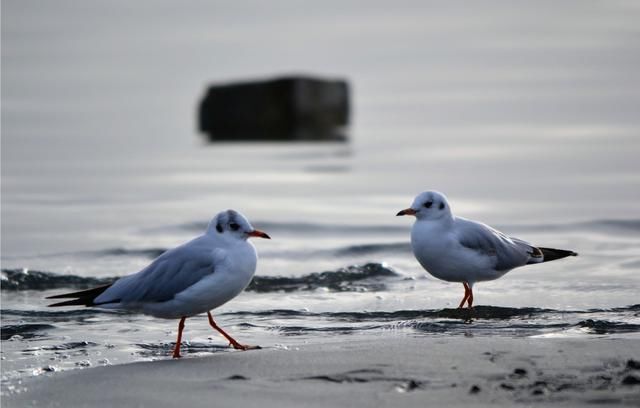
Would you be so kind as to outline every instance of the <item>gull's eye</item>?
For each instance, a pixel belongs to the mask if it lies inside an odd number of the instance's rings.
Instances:
[[[217,223],[216,226],[216,231],[217,229],[218,233],[222,233],[223,231],[223,229],[221,225],[219,224],[221,223]]]
[[[424,207],[429,208],[433,205],[433,202],[431,201],[429,201],[425,203],[424,206]]]
[[[230,230],[236,231],[240,228],[239,224],[235,223],[232,223],[228,226],[232,229]]]

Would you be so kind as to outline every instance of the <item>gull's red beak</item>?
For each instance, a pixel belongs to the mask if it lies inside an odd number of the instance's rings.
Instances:
[[[407,208],[407,209],[402,210],[397,213],[396,216],[413,215],[415,216],[416,215],[416,211],[415,210],[411,208]]]
[[[264,232],[257,230],[254,229],[253,231],[249,232],[249,234],[248,235],[252,237],[258,237],[267,239],[271,239],[269,235]]]

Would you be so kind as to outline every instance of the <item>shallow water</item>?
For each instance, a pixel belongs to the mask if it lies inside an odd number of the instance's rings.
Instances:
[[[320,7],[299,36],[284,36],[277,28],[283,18],[310,19],[256,4],[258,21],[233,8],[199,1],[183,12],[190,24],[178,23],[163,9],[140,2],[123,9],[118,2],[83,10],[62,2],[37,10],[23,2],[3,2],[2,46],[2,391],[19,391],[22,379],[56,371],[169,357],[178,323],[132,314],[85,309],[46,309],[46,296],[107,281],[139,270],[158,254],[197,235],[216,212],[230,207],[241,211],[274,239],[255,242],[260,254],[257,277],[249,290],[215,312],[221,325],[242,341],[267,347],[294,347],[302,343],[342,341],[361,336],[507,336],[640,337],[637,293],[640,264],[640,131],[638,7],[632,3],[538,5],[529,11],[486,2],[481,11],[443,4],[395,8],[371,6],[364,17],[359,7],[345,6],[337,23],[332,2]],[[293,70],[347,74],[354,84],[354,119],[348,144],[203,144],[193,132],[193,111],[207,81]],[[463,294],[462,286],[435,280],[419,267],[408,247],[410,219],[394,217],[420,191],[434,188],[448,193],[455,213],[480,220],[535,244],[576,250],[580,257],[514,270],[502,279],[475,286],[477,308],[473,316],[453,310]],[[228,352],[225,343],[200,316],[187,320],[187,354]],[[247,46],[256,52],[231,58]]]

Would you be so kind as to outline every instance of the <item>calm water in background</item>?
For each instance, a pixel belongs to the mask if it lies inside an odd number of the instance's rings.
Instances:
[[[345,5],[338,2],[303,8],[295,3],[223,5],[212,2],[190,2],[179,8],[172,2],[113,2],[80,6],[73,2],[6,1],[2,13],[2,267],[92,278],[118,277],[141,269],[159,252],[198,235],[217,210],[237,208],[274,239],[255,242],[261,257],[257,274],[264,277],[298,277],[286,291],[267,280],[264,292],[248,291],[217,311],[220,323],[244,342],[279,347],[373,335],[635,336],[640,332],[637,302],[640,264],[640,41],[640,7],[633,2],[512,4],[487,2],[481,5],[410,3],[390,9],[374,3]],[[5,272],[2,284],[2,391],[20,391],[24,378],[56,370],[168,357],[177,323],[130,314],[46,309],[44,297],[66,289],[8,290],[13,279]],[[206,144],[195,133],[195,108],[208,82],[283,73],[302,72],[347,76],[353,86],[353,122],[349,144]],[[535,244],[578,250],[581,257],[515,270],[501,280],[477,285],[476,304],[489,305],[472,324],[434,310],[455,307],[462,296],[462,286],[434,280],[419,267],[408,247],[410,220],[393,216],[425,188],[447,192],[455,213],[484,221]],[[225,345],[199,317],[188,320],[186,335],[191,353],[221,352]],[[355,275],[327,274],[324,284],[310,274],[373,263],[374,267],[352,269]]]

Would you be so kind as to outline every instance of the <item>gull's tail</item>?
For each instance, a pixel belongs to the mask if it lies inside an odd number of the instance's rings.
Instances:
[[[106,285],[90,289],[75,292],[52,296],[45,298],[48,299],[70,298],[74,299],[48,305],[49,307],[70,306],[78,305],[81,306],[95,306],[94,300],[101,294],[111,286],[111,284]]]
[[[542,262],[546,262],[564,258],[570,256],[578,256],[578,253],[570,250],[566,250],[549,248],[537,247],[542,252],[543,258]]]

